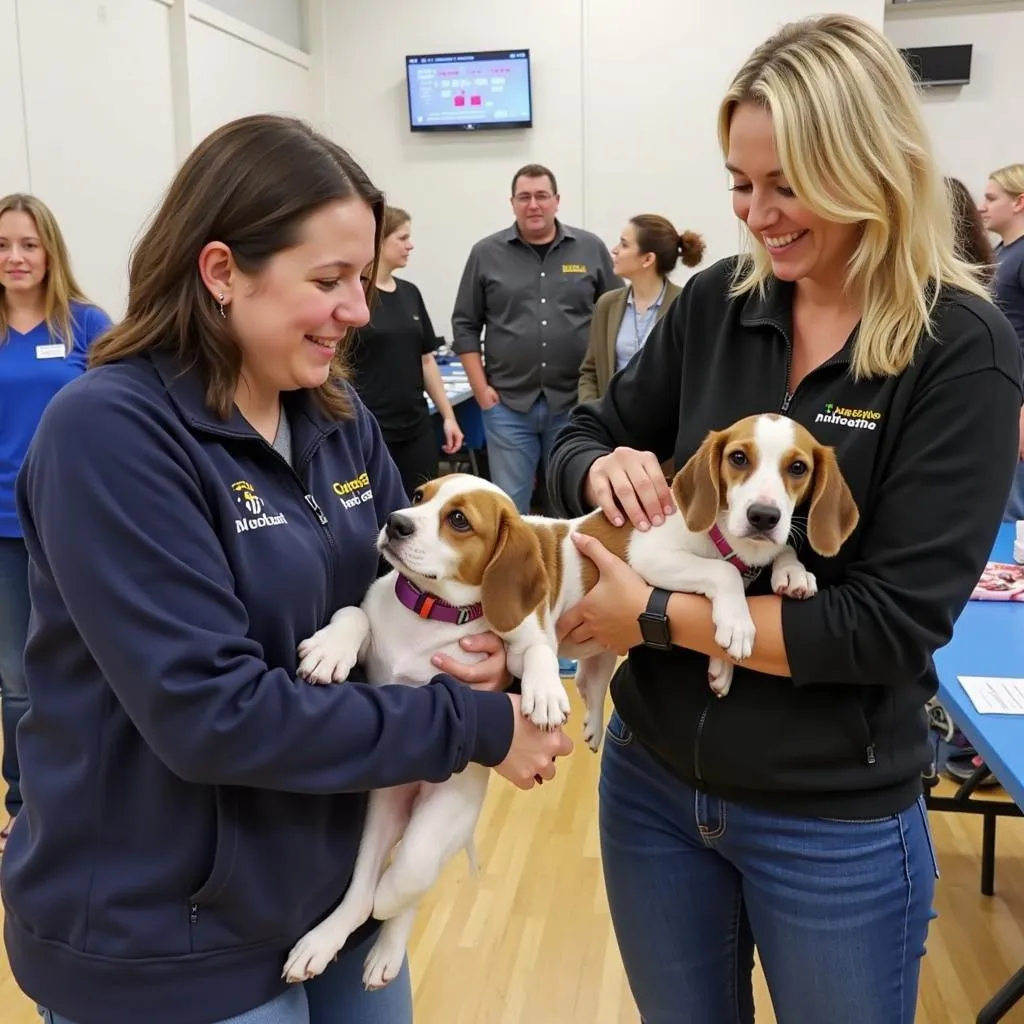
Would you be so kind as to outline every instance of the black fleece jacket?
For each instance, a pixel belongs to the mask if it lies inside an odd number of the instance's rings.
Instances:
[[[708,691],[706,655],[677,647],[668,653],[636,647],[612,683],[613,702],[636,739],[685,782],[718,796],[798,814],[858,819],[894,814],[910,805],[921,791],[920,774],[930,760],[924,704],[938,689],[932,653],[946,643],[990,553],[1017,463],[1022,366],[1017,336],[1004,316],[989,302],[958,292],[944,295],[910,367],[897,376],[855,380],[850,369],[855,333],[842,351],[806,376],[789,396],[793,286],[773,280],[764,295],[728,296],[734,261],[724,260],[693,278],[638,355],[614,378],[602,400],[577,407],[549,459],[549,494],[564,514],[582,515],[585,478],[594,459],[623,444],[684,464],[710,429],[720,429],[749,414],[783,411],[833,448],[862,515],[859,525],[836,558],[824,559],[796,540],[801,560],[817,577],[820,592],[808,601],[783,599],[782,627],[792,677],[782,678],[737,667],[731,693],[720,701]],[[750,595],[770,592],[769,574],[763,573],[748,590]]]

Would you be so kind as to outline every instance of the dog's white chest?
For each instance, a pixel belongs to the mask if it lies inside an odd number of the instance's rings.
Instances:
[[[445,653],[465,663],[472,663],[484,659],[484,655],[467,652],[458,644],[461,638],[488,630],[486,622],[482,619],[459,625],[435,619],[424,619],[403,605],[395,595],[393,583],[389,585],[382,580],[371,587],[363,606],[371,624],[371,639],[365,665],[368,681],[375,684],[400,683],[407,685],[424,685],[439,672],[431,660],[437,653]]]

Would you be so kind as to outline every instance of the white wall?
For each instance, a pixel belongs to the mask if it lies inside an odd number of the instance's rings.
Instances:
[[[321,79],[308,54],[199,0],[0,0],[0,96],[4,97],[4,141],[0,149],[0,194],[31,190],[52,208],[66,237],[75,273],[86,293],[116,318],[124,312],[130,248],[158,203],[175,170],[190,148],[216,126],[246,113],[287,112],[318,122],[322,120]],[[300,4],[303,0],[262,0],[263,5]]]
[[[974,45],[970,83],[962,87],[945,87],[926,90],[923,97],[925,115],[936,153],[945,173],[960,178],[978,200],[991,171],[1010,163],[1024,162],[1024,107],[1024,4],[976,4],[889,12],[884,28],[888,37],[899,47],[970,43]]]
[[[189,57],[193,140],[197,142],[218,126],[236,118],[254,113],[275,113],[292,114],[309,120],[314,112],[313,78],[307,60],[305,65],[253,44],[249,40],[199,20],[191,19],[189,25]]]
[[[595,231],[612,245],[624,221],[637,212],[663,212],[680,227],[701,231],[709,243],[706,262],[735,251],[738,237],[715,135],[716,105],[730,78],[752,48],[786,20],[820,12],[820,0],[699,0],[650,0],[633,7],[618,0],[519,0],[512,18],[505,6],[473,0],[447,0],[443,7],[414,0],[393,0],[389,8],[390,31],[381,33],[379,11],[372,4],[328,2],[325,16],[327,116],[333,138],[353,152],[393,203],[411,211],[416,251],[406,274],[423,288],[437,332],[450,336],[449,318],[458,280],[469,246],[478,238],[511,222],[510,177],[519,165],[535,160],[550,166],[558,178],[564,220]],[[404,61],[405,54],[530,47],[533,67],[534,127],[530,130],[463,135],[413,134],[408,130]],[[884,0],[831,0],[829,8],[846,10],[882,25]]]
[[[16,0],[0,0],[0,96],[5,97],[3,143],[0,147],[0,194],[27,190],[29,182],[27,146],[22,108],[21,65],[18,40]]]
[[[205,0],[208,4],[254,27],[295,48],[308,51],[305,16],[302,0]]]
[[[29,180],[24,184],[52,209],[67,240],[76,276],[86,293],[116,316],[125,302],[128,247],[157,200],[174,166],[173,120],[168,49],[168,8],[151,0],[109,0],[102,4],[64,0],[19,0],[17,40],[23,72]]]

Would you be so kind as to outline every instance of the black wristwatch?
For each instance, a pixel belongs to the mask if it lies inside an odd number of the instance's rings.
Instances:
[[[669,591],[654,587],[645,610],[638,618],[644,645],[657,650],[668,650],[672,649],[670,624],[667,614],[667,608],[670,595]]]

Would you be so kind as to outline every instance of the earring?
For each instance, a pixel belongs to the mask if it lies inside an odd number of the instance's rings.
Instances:
[[[226,319],[226,314],[224,304],[225,295],[221,292],[218,297],[219,313],[222,319]]]

